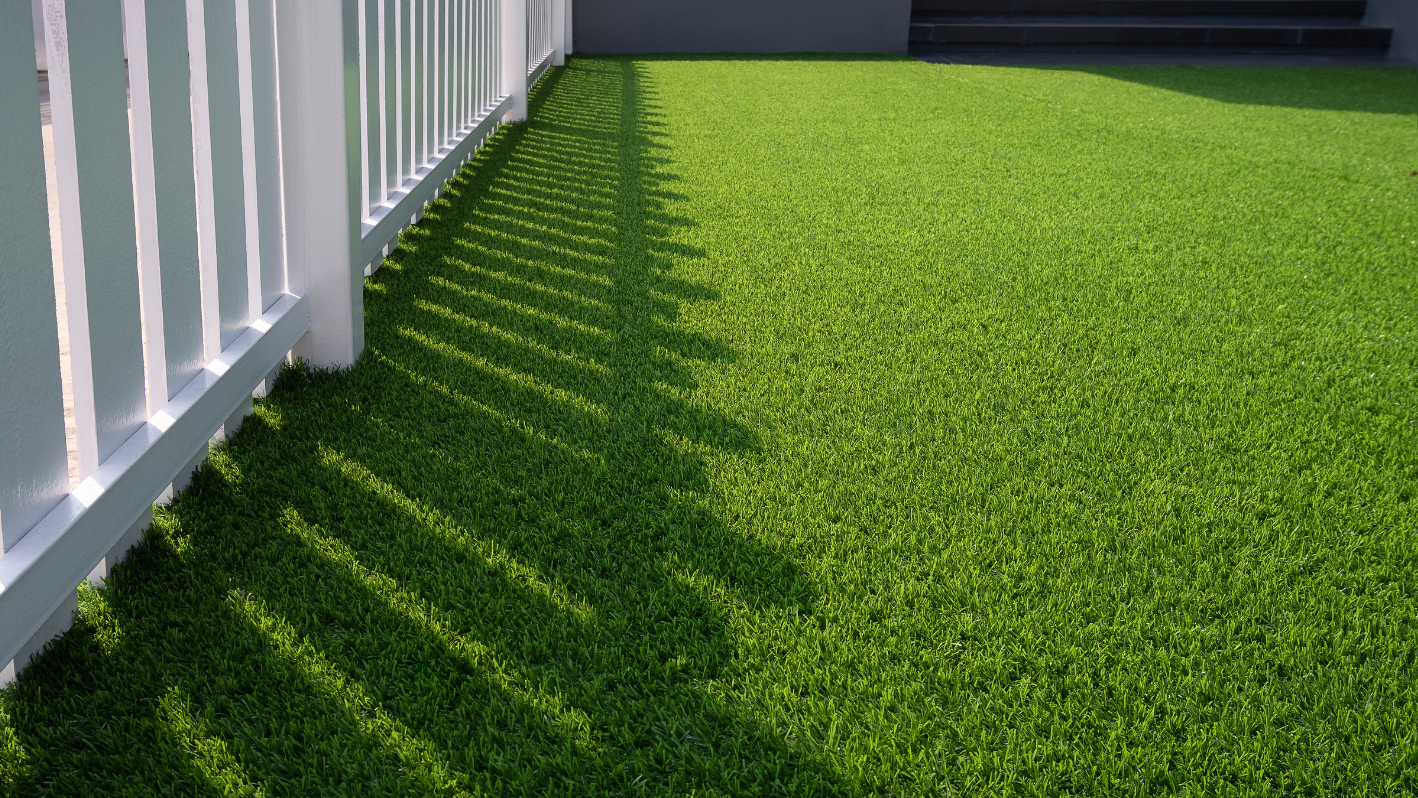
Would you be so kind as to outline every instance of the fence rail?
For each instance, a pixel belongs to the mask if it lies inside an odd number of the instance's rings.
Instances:
[[[0,4],[0,255],[0,539],[0,679],[8,680],[70,622],[80,581],[102,579],[151,522],[151,507],[182,488],[214,438],[231,434],[292,352],[315,365],[351,365],[363,349],[361,271],[371,270],[498,123],[525,118],[528,87],[570,49],[567,0],[44,0]],[[47,85],[51,125],[42,123],[40,85]]]

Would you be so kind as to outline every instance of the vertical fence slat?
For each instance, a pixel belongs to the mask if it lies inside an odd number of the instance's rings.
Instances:
[[[463,66],[463,79],[460,89],[460,101],[462,105],[460,129],[467,126],[473,116],[472,86],[476,73],[476,65],[472,57],[472,33],[473,5],[472,0],[460,0],[462,42],[460,50]]]
[[[462,65],[464,65],[464,81],[462,81],[462,91],[459,95],[462,99],[462,125],[465,129],[476,115],[472,101],[472,82],[478,73],[478,62],[472,60],[472,0],[462,0]]]
[[[484,42],[487,46],[486,60],[487,68],[487,79],[484,83],[484,107],[492,105],[501,93],[501,75],[502,63],[500,50],[501,30],[501,13],[499,0],[484,0],[485,20]]]
[[[437,6],[438,0],[425,0],[424,11],[425,15],[423,35],[423,57],[425,76],[425,112],[424,116],[425,130],[424,152],[423,165],[437,153],[437,66],[436,62]]]
[[[273,0],[249,0],[253,122],[254,132],[255,202],[257,206],[260,292],[259,306],[252,309],[252,315],[257,316],[269,309],[286,291],[279,129],[279,91],[276,68],[275,24]]]
[[[0,108],[0,183],[6,187],[0,194],[0,340],[0,490],[0,552],[8,550],[69,491],[54,277],[52,268],[31,5],[25,2],[0,4]]]
[[[442,75],[439,59],[439,47],[441,8],[441,0],[429,0],[428,13],[428,50],[427,54],[429,74],[427,87],[429,99],[429,126],[428,157],[430,161],[437,155],[442,143],[441,107],[442,89],[441,83]]]
[[[445,0],[445,20],[446,28],[444,38],[445,55],[444,60],[447,79],[445,88],[446,102],[445,135],[445,146],[457,129],[457,88],[458,84],[457,63],[457,10],[458,0]]]
[[[388,0],[368,0],[373,16],[373,28],[369,32],[370,83],[369,102],[369,124],[374,136],[370,141],[369,177],[371,198],[370,213],[389,197],[389,184],[384,173],[384,163],[389,155],[389,128],[384,127],[384,97],[389,86],[384,85],[384,71],[389,54],[384,49],[384,4]]]
[[[385,166],[389,147],[389,133],[385,119],[386,98],[391,87],[387,85],[386,74],[388,55],[386,48],[388,38],[384,24],[384,11],[386,4],[393,0],[369,0],[374,19],[369,42],[371,63],[374,72],[369,113],[370,124],[378,131],[378,147],[371,145],[371,189],[372,197],[371,210],[384,203],[388,195],[389,188]]]
[[[119,5],[101,0],[45,0],[46,33],[65,281],[81,480],[88,475],[146,421],[135,221],[121,16]]]
[[[490,55],[491,55],[488,32],[489,0],[474,0],[477,10],[477,30],[475,34],[475,43],[479,77],[476,88],[475,112],[480,115],[489,103],[489,86],[494,77]]]
[[[459,111],[458,92],[461,79],[459,68],[459,7],[461,0],[446,0],[446,11],[447,31],[445,36],[446,48],[446,62],[448,74],[447,95],[447,123],[448,137],[452,137],[458,128]]]
[[[425,118],[425,56],[424,27],[426,23],[425,7],[427,0],[409,0],[410,36],[410,80],[411,94],[409,103],[411,140],[410,149],[410,174],[416,173],[423,161],[424,139],[426,135]]]
[[[234,11],[237,68],[239,128],[241,147],[244,202],[244,240],[246,260],[246,296],[247,319],[254,318],[262,307],[262,268],[260,244],[260,221],[257,185],[255,106],[251,32],[251,0],[235,0]]]
[[[563,56],[572,54],[574,52],[573,47],[573,0],[561,0],[564,8],[563,14],[564,18]]]
[[[487,34],[488,6],[487,0],[473,0],[476,9],[475,58],[478,64],[478,78],[475,89],[474,111],[480,116],[488,104],[488,86],[492,78],[489,44],[489,38]]]
[[[191,101],[190,110],[192,122],[194,179],[196,198],[199,259],[199,287],[201,299],[203,362],[208,362],[220,353],[221,345],[217,271],[217,247],[213,206],[212,164],[207,71],[206,29],[204,0],[186,0]]]
[[[461,103],[459,98],[463,77],[461,70],[460,52],[461,40],[461,18],[460,7],[463,0],[448,0],[447,16],[449,28],[447,37],[448,47],[448,60],[449,81],[448,85],[449,103],[449,123],[450,137],[461,127]]]
[[[542,3],[538,0],[528,0],[528,73],[530,74],[541,53],[541,47]]]
[[[478,39],[485,78],[481,82],[480,110],[490,105],[496,96],[499,83],[499,63],[496,59],[496,46],[498,26],[495,22],[498,18],[493,0],[477,0],[480,6],[482,27]]]
[[[356,7],[358,18],[358,41],[357,45],[358,57],[358,90],[363,102],[360,109],[359,127],[360,132],[359,147],[361,167],[359,190],[361,217],[369,215],[370,176],[368,168],[370,145],[368,110],[367,100],[369,88],[368,74],[367,31],[367,15],[365,4],[369,0],[358,0]]]
[[[385,141],[384,158],[382,170],[385,176],[385,199],[402,184],[399,172],[399,117],[398,92],[400,76],[399,71],[400,62],[398,44],[398,0],[383,0],[384,7],[381,19],[384,31],[383,56],[383,74],[384,86],[382,127]]]
[[[486,78],[486,71],[484,53],[484,38],[482,33],[484,0],[472,0],[473,13],[472,23],[473,29],[472,36],[471,53],[475,66],[472,90],[472,108],[474,117],[479,115],[485,104],[482,97],[483,89],[483,84]]]
[[[506,75],[509,58],[504,51],[504,30],[506,14],[501,0],[490,0],[491,5],[489,23],[490,27],[489,40],[492,46],[491,59],[493,66],[491,73],[496,76],[490,81],[489,89],[491,97],[490,102],[499,99],[507,93],[506,86],[510,82]]]
[[[413,35],[414,6],[417,0],[400,0],[400,93],[399,97],[400,131],[400,185],[413,174],[414,130],[414,42]]]
[[[475,57],[478,65],[474,104],[476,114],[480,114],[487,104],[487,97],[486,86],[490,77],[488,67],[488,56],[485,31],[487,4],[486,0],[474,0],[476,10],[475,51]]]
[[[471,65],[468,91],[470,120],[477,117],[481,111],[480,92],[481,83],[485,75],[481,57],[482,51],[481,27],[482,19],[481,0],[469,0],[469,32],[468,55]]]
[[[476,11],[475,55],[478,65],[477,79],[475,89],[475,103],[476,113],[480,114],[487,104],[487,88],[493,76],[490,69],[490,53],[487,45],[488,41],[487,30],[489,17],[488,8],[488,0],[474,0]]]
[[[467,25],[468,21],[467,0],[451,0],[454,7],[454,46],[451,51],[454,56],[454,85],[452,85],[452,107],[454,111],[452,118],[452,128],[456,134],[468,123],[468,103],[463,91],[468,85],[468,66],[467,55],[468,36]]]
[[[198,244],[187,23],[184,0],[126,0],[130,48],[129,61],[140,264],[148,352],[148,388],[150,413],[177,394],[201,369],[204,363],[201,284]]]
[[[476,98],[476,89],[477,81],[481,73],[479,64],[476,57],[477,45],[477,0],[466,0],[465,4],[466,12],[466,36],[465,55],[468,65],[468,80],[465,87],[466,121],[470,124],[478,114],[479,108]]]
[[[453,41],[452,50],[454,67],[453,96],[453,131],[461,130],[464,124],[464,109],[463,90],[466,83],[466,66],[463,59],[465,38],[464,31],[464,0],[452,0],[453,12]]]
[[[147,40],[146,7],[144,0],[124,0],[125,41],[130,50],[128,59],[134,189],[138,263],[147,382],[147,411],[150,416],[168,400],[165,331],[160,273],[161,261],[157,223],[157,204],[149,71],[149,49]]]
[[[248,327],[251,319],[248,286],[245,175],[242,140],[235,0],[190,0],[189,19],[194,5],[200,7],[203,58],[199,61],[193,47],[194,131],[198,154],[196,161],[199,205],[199,231],[211,230],[212,245],[202,254],[215,262],[210,272],[204,263],[204,274],[214,281],[203,286],[204,298],[215,287],[217,349],[224,349]],[[198,102],[198,83],[205,92],[205,102]]]
[[[445,147],[454,130],[457,113],[457,88],[459,76],[457,70],[457,8],[458,0],[444,0],[444,18],[445,22],[444,43],[444,61],[447,78],[445,88],[446,101],[445,106]]]
[[[447,22],[446,18],[447,0],[434,0],[434,46],[433,53],[435,68],[435,139],[433,143],[433,153],[436,154],[442,150],[447,138],[447,93],[446,44]]]
[[[379,46],[379,0],[362,0],[359,4],[361,15],[360,47],[361,67],[362,118],[364,215],[368,216],[372,209],[383,201],[380,163],[382,159],[380,154],[381,136],[379,121],[380,53]]]
[[[444,37],[446,29],[445,12],[446,0],[433,0],[432,37],[431,53],[433,61],[433,121],[432,126],[434,137],[431,143],[431,155],[436,155],[442,148],[446,139],[446,82],[447,76],[444,63]]]
[[[428,127],[429,112],[428,99],[428,4],[431,0],[412,0],[414,15],[414,24],[413,36],[415,52],[413,69],[415,82],[413,108],[414,133],[415,143],[412,168],[415,173],[423,166],[428,156],[428,143],[431,138]]]
[[[473,0],[475,5],[475,57],[478,67],[474,90],[475,91],[474,102],[475,113],[480,114],[487,104],[486,87],[489,77],[485,29],[487,0]]]
[[[503,8],[503,0],[490,0],[493,4],[490,20],[490,40],[493,46],[492,60],[495,67],[496,78],[490,87],[493,95],[498,98],[502,97],[505,93],[503,87],[508,84],[509,80],[505,75],[508,57],[503,48],[505,20],[506,14]]]

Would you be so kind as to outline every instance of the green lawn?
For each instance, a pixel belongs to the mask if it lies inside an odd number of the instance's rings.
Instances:
[[[0,697],[0,775],[14,795],[850,795],[1411,794],[1418,789],[1418,225],[1418,80],[1411,69],[1015,68],[929,65],[902,58],[577,58],[541,83],[529,124],[504,128],[366,286],[367,352],[348,374],[290,371],[103,590],[84,589],[77,626]]]

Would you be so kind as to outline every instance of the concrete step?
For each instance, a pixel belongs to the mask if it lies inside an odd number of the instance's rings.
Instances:
[[[913,25],[936,25],[1001,24],[1037,26],[1044,25],[1185,27],[1302,28],[1353,28],[1361,26],[1355,21],[1323,17],[1297,17],[1189,16],[1185,17],[1147,16],[1086,17],[1061,15],[1013,16],[979,15],[964,16],[938,15],[927,12],[917,12],[910,18]]]
[[[910,30],[910,47],[913,52],[1005,47],[1096,48],[1186,48],[1190,50],[1243,53],[1333,51],[1343,51],[1356,54],[1385,52],[1390,44],[1392,29],[1347,23],[1328,23],[1317,20],[1294,25],[1287,20],[1262,21],[1251,19],[1244,24],[1213,18],[1182,18],[1172,21],[1132,17],[1098,17],[1086,19],[1061,17],[974,17],[948,21],[913,21]]]
[[[1365,15],[1367,0],[913,0],[913,15],[950,16],[1026,17],[1045,16],[1117,17],[1126,16],[1175,17],[1183,16],[1292,17],[1311,18],[1320,17],[1357,20]]]

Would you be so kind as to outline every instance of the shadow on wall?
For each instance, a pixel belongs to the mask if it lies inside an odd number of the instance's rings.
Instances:
[[[1410,68],[1369,67],[1355,68],[1321,67],[1128,67],[1023,66],[1011,68],[1082,72],[1233,104],[1407,115],[1418,113],[1418,72]],[[1373,91],[1353,92],[1353,73],[1360,70],[1372,84]]]
[[[664,210],[676,193],[652,88],[629,60],[579,59],[547,76],[533,99],[531,123],[503,128],[366,285],[367,353],[349,374],[287,372],[228,448],[219,449],[104,591],[88,591],[76,629],[33,665],[4,699],[13,786],[49,785],[56,790],[202,794],[261,789],[275,795],[684,793],[841,794],[845,785],[715,697],[714,679],[730,677],[737,646],[730,625],[767,608],[810,614],[812,588],[791,560],[734,532],[716,512],[701,455],[756,450],[758,438],[733,419],[689,400],[692,362],[735,358],[724,345],[677,328],[678,307],[717,299],[713,289],[675,278],[675,263],[703,255],[672,241],[675,230],[695,222]]]

